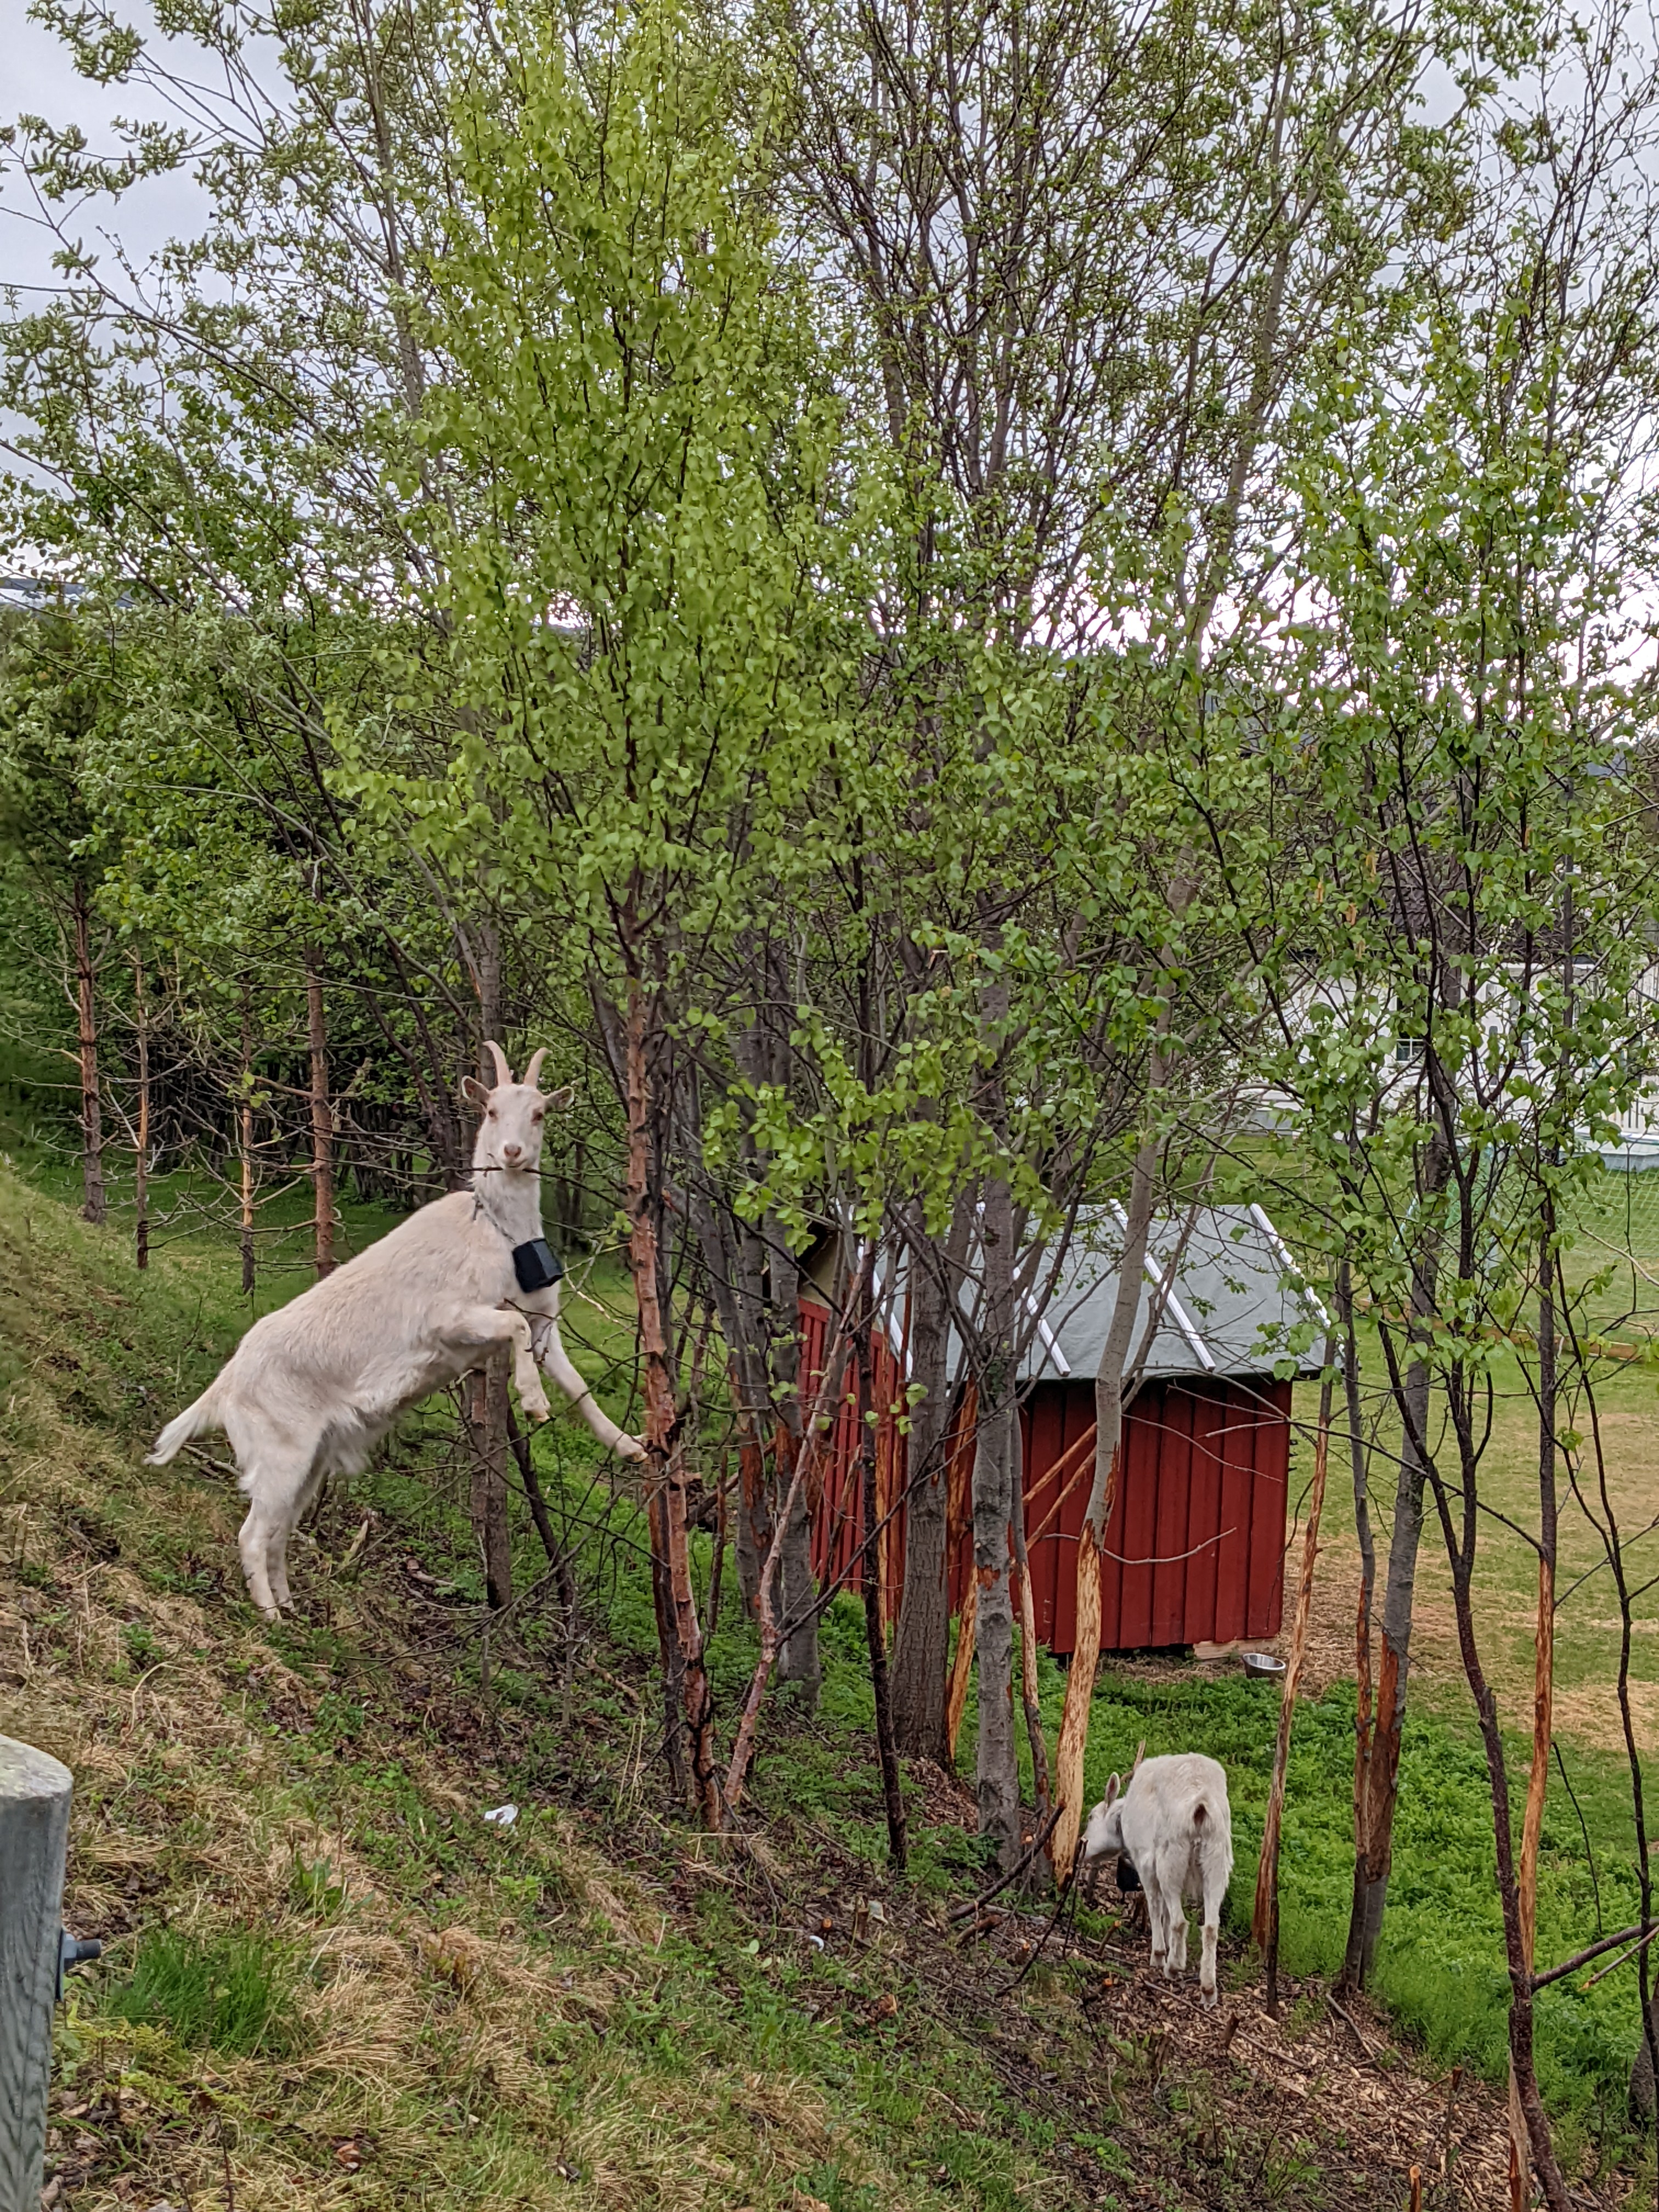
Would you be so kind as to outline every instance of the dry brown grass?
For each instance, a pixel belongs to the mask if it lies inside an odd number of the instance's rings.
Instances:
[[[386,1624],[397,1613],[392,1593],[328,1584],[317,1601],[333,1650],[365,1656],[322,1668],[275,1649],[229,1578],[237,1504],[222,1476],[191,1465],[155,1474],[138,1467],[134,1425],[80,1417],[118,1395],[94,1348],[111,1310],[129,1313],[141,1286],[80,1285],[75,1265],[88,1239],[37,1200],[27,1236],[9,1218],[7,1322],[17,1351],[0,1467],[0,1729],[53,1752],[76,1776],[76,1809],[65,1917],[106,1942],[105,1966],[74,1989],[60,2022],[53,2156],[77,2208],[99,2212],[155,2202],[265,2207],[398,2204],[700,2208],[790,2202],[800,2176],[832,2154],[897,2205],[929,2199],[831,2118],[820,2089],[731,2060],[665,2066],[609,2028],[663,1979],[668,1916],[572,1819],[553,1808],[498,1837],[477,1820],[507,1783],[442,1741],[442,1708],[454,1694]],[[280,2060],[186,2048],[163,2028],[113,2018],[102,2001],[131,1972],[146,1930],[163,1923],[186,1935],[248,1928],[293,1972],[292,2032]],[[388,1719],[351,1742],[353,1770],[389,1766],[434,1834],[473,1830],[471,1862],[423,1900],[384,1875],[376,1808],[316,1772],[315,1720],[328,1693],[379,1696]],[[322,1864],[334,1904],[325,1920],[296,1899],[295,1868]],[[164,1586],[193,1564],[206,1595]],[[517,1888],[504,1897],[490,1869],[491,1853]],[[390,1725],[399,1705],[419,1729]],[[526,1887],[544,1901],[532,1925]]]

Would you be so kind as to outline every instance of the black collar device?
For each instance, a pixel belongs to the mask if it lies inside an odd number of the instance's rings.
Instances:
[[[562,1278],[564,1272],[561,1261],[544,1239],[538,1238],[514,1247],[511,1255],[519,1287],[524,1293],[534,1292],[556,1285]]]

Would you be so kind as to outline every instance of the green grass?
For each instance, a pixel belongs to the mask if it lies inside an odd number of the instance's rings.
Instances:
[[[1456,1683],[1422,1680],[1406,1727],[1389,1905],[1373,1986],[1402,2029],[1437,2068],[1461,2064],[1498,2083],[1506,2072],[1508,1984],[1496,1879],[1492,1820],[1484,1752],[1458,1701]],[[1150,1682],[1136,1674],[1106,1672],[1097,1698],[1085,1778],[1088,1802],[1103,1795],[1109,1773],[1127,1769],[1141,1741],[1149,1753],[1205,1750],[1227,1767],[1237,1858],[1224,1923],[1241,1946],[1248,1933],[1279,1707],[1276,1686],[1194,1668],[1186,1678]],[[1346,1946],[1352,1876],[1353,1688],[1350,1683],[1297,1708],[1281,1856],[1281,1956],[1291,1975],[1334,1974]],[[823,1615],[824,1690],[818,1725],[767,1741],[755,1785],[756,1800],[773,1820],[812,1820],[872,1863],[885,1856],[878,1786],[867,1752],[849,1762],[848,1741],[866,1747],[873,1725],[860,1603],[843,1595]],[[1537,1944],[1540,1964],[1565,1955],[1639,1915],[1627,1777],[1616,1755],[1565,1744],[1563,1752],[1589,1829],[1589,1852],[1571,1802],[1553,1775],[1540,1853]],[[1639,2028],[1635,1970],[1626,1966],[1586,1993],[1571,1978],[1540,1995],[1537,2034],[1540,2081],[1553,2111],[1573,2127],[1618,2127]],[[941,1890],[976,1876],[979,1846],[957,1831],[921,1831],[914,1853],[916,1880]],[[711,1669],[723,1710],[729,1711],[753,1662],[750,1635],[728,1623],[711,1650]],[[643,1657],[655,1649],[647,1589],[630,1569],[611,1622]],[[1044,1654],[1042,1696],[1049,1740],[1056,1735],[1066,1677]],[[1511,1736],[1506,1748],[1517,1817],[1530,1743]],[[961,1738],[970,1763],[977,1711],[971,1691]]]
[[[163,1927],[149,1930],[141,1940],[130,1976],[106,1994],[104,2009],[111,2019],[167,2028],[181,2045],[241,2057],[283,2057],[293,2051],[297,2033],[292,1961],[266,1933],[233,1929],[206,1936]]]
[[[550,1485],[588,1516],[587,1636],[573,1676],[561,1667],[552,1623],[530,1607],[482,1694],[464,1493],[438,1464],[447,1421],[429,1410],[301,1548],[301,1618],[267,1632],[240,1595],[232,1540],[239,1504],[222,1476],[194,1463],[143,1470],[137,1452],[161,1413],[199,1386],[240,1327],[233,1261],[210,1249],[168,1253],[142,1278],[112,1232],[90,1232],[38,1190],[0,1171],[0,1380],[9,1416],[0,1438],[0,1725],[64,1757],[77,1779],[67,1915],[77,1931],[104,1936],[105,1961],[74,1981],[56,2033],[58,2170],[88,2212],[113,2212],[115,2177],[143,2201],[291,2200],[370,2205],[599,2212],[618,2203],[796,2212],[805,2196],[842,2206],[1080,2204],[1067,2171],[1049,2171],[1055,2137],[998,2075],[972,2020],[939,2020],[914,1996],[902,1958],[843,1943],[816,1954],[799,1934],[805,1901],[847,1879],[833,1844],[800,1833],[800,1860],[760,1862],[700,1849],[663,1801],[659,1765],[637,1757],[651,1705],[649,1599],[627,1540],[634,1508],[601,1481],[586,1436],[561,1424],[536,1447]],[[386,1529],[346,1580],[331,1571],[366,1506]],[[405,1555],[458,1596],[411,1620]],[[481,1808],[511,1796],[524,1809],[510,1831],[484,1826]],[[769,1735],[763,1769],[782,1780],[787,1735]],[[884,2023],[872,2008],[896,1985],[905,2008]],[[840,1764],[863,1761],[843,1734]]]
[[[233,1255],[207,1240],[137,1275],[112,1232],[88,1233],[28,1185],[0,1174],[0,1381],[16,1416],[0,1447],[0,1524],[14,1591],[28,1602],[36,1683],[10,1723],[77,1765],[78,1896],[105,1913],[132,1863],[156,1869],[102,1972],[76,1992],[63,2039],[65,2094],[117,2061],[186,2105],[204,2068],[240,2084],[249,2171],[293,2162],[319,2187],[343,2133],[374,2133],[386,2202],[580,2203],[551,2167],[600,2174],[593,2202],[658,2201],[691,2143],[712,2204],[787,2204],[795,2188],[830,2204],[1073,2202],[1050,2166],[1054,2126],[990,2067],[988,2024],[928,2011],[926,1993],[872,1960],[808,1954],[769,1874],[734,1883],[665,1817],[650,1750],[661,1706],[650,1674],[656,1638],[637,1511],[574,1424],[551,1423],[533,1447],[556,1510],[580,1539],[585,1644],[571,1665],[552,1613],[526,1607],[483,1688],[477,1569],[442,1407],[416,1416],[351,1494],[328,1504],[296,1567],[302,1617],[268,1632],[242,1602],[231,1542],[238,1504],[218,1476],[138,1469],[135,1444],[204,1380],[243,1325]],[[1405,1752],[1395,1877],[1377,1987],[1429,2063],[1501,2073],[1504,1990],[1484,1769],[1450,1682],[1416,1683]],[[750,1809],[806,1896],[883,1879],[884,1853],[860,1607],[844,1595],[823,1616],[824,1695],[816,1719],[775,1695],[763,1730]],[[1210,1749],[1229,1766],[1237,1857],[1228,1918],[1236,1938],[1247,1921],[1278,1705],[1271,1687],[1194,1674],[1169,1680],[1110,1674],[1097,1704],[1087,1779],[1091,1798],[1134,1750]],[[1284,1852],[1285,1959],[1294,1975],[1329,1969],[1346,1927],[1352,1696],[1340,1688],[1298,1711]],[[1635,2028],[1634,1975],[1626,1968],[1586,1995],[1568,1984],[1543,1999],[1540,2044],[1546,2091],[1572,2133],[1615,2133]],[[1540,1955],[1560,1956],[1596,1932],[1578,1822],[1559,1790],[1552,1796],[1540,1886]],[[1614,1760],[1569,1746],[1611,1926],[1633,1916],[1631,1838]],[[925,1899],[975,1885],[981,1857],[972,1836],[927,1824],[912,1781],[915,1892]],[[709,1662],[726,1724],[753,1662],[753,1637],[728,1602]],[[462,1989],[429,1949],[452,1927],[486,1944],[482,1979]],[[410,1553],[455,1599],[413,1620],[396,1564]],[[1067,2047],[1069,1998],[1031,1986],[1060,2065],[1091,2066]],[[761,2156],[749,2106],[773,2100],[787,2159]],[[380,1531],[349,1579],[332,1571],[367,1509]],[[509,1796],[526,1808],[512,1831],[485,1830],[477,1811]],[[544,1562],[520,1513],[517,1577],[528,1588]],[[884,1984],[902,1995],[897,2027],[866,2024]],[[1042,1692],[1052,1737],[1065,1678],[1045,1659]],[[262,2069],[282,2064],[303,2087],[276,2101]],[[1316,2183],[1289,2177],[1284,2203],[1320,2202]],[[1097,2116],[1077,2133],[1113,2148],[1114,2121]]]
[[[1375,1986],[1401,2025],[1437,2065],[1464,2064],[1498,2081],[1506,2069],[1507,1979],[1495,1877],[1495,1850],[1484,1753],[1472,1732],[1435,1713],[1409,1717],[1402,1751],[1395,1864]],[[1278,1714],[1277,1692],[1243,1678],[1156,1686],[1120,1676],[1109,1680],[1097,1702],[1090,1752],[1091,1791],[1109,1765],[1126,1766],[1144,1736],[1149,1755],[1178,1747],[1208,1751],[1227,1767],[1237,1858],[1226,1922],[1241,1939],[1248,1933]],[[1346,1943],[1352,1880],[1353,1697],[1349,1685],[1298,1708],[1292,1744],[1281,1856],[1281,1954],[1291,1974],[1335,1973]],[[1583,1993],[1569,1979],[1540,1996],[1538,2034],[1541,2082],[1556,2110],[1582,2115],[1601,2100],[1620,2105],[1638,2033],[1633,1970]],[[1578,1825],[1559,1788],[1547,1820],[1540,1858],[1538,1936],[1540,1962],[1570,1954],[1597,1935],[1592,1887]],[[1583,1770],[1574,1778],[1593,1826],[1605,1923],[1614,1928],[1637,1915],[1627,1814],[1613,1774],[1600,1767],[1593,1792]],[[1517,1771],[1523,1747],[1510,1746]]]

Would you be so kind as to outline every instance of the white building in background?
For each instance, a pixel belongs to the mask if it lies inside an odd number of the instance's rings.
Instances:
[[[1586,1150],[1595,1150],[1609,1172],[1639,1173],[1659,1166],[1659,960],[1644,969],[1633,994],[1638,1006],[1647,1010],[1653,1025],[1654,1040],[1649,1075],[1618,1120],[1617,1139],[1594,1138],[1587,1128],[1582,1139]],[[1285,1133],[1293,1122],[1296,1105],[1287,1092],[1272,1084],[1244,1086],[1242,1095],[1248,1125],[1267,1131]],[[1400,1103],[1410,1085],[1421,1048],[1417,1039],[1401,1034],[1389,1044],[1395,1076],[1385,1089],[1384,1103]],[[1337,1006],[1346,994],[1346,986],[1325,981],[1304,986],[1287,1012],[1291,1027],[1301,1027],[1316,1003]],[[1504,1018],[1500,1004],[1492,1006],[1484,1025],[1491,1036]],[[1593,981],[1593,963],[1579,963],[1580,978],[1587,986]],[[1519,1062],[1524,1071],[1530,1057],[1523,1046]],[[1518,984],[1519,969],[1510,971]]]

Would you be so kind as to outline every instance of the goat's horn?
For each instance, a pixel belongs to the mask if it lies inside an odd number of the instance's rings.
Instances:
[[[527,1066],[521,1079],[524,1085],[533,1089],[538,1087],[539,1073],[546,1054],[547,1048],[537,1048]]]
[[[482,1049],[493,1060],[495,1070],[495,1088],[510,1085],[513,1080],[511,1070],[502,1048],[492,1040],[485,1040]]]

